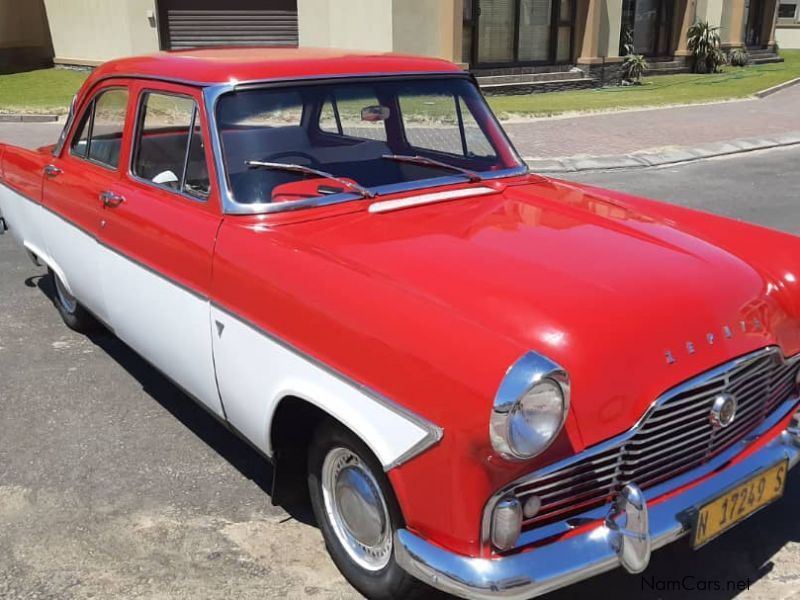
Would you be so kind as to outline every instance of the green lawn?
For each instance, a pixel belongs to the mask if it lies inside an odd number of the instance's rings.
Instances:
[[[645,78],[641,86],[617,87],[516,96],[499,96],[489,97],[489,102],[501,119],[512,118],[516,116],[547,116],[568,112],[606,111],[625,108],[700,103],[747,97],[757,92],[800,76],[800,50],[785,50],[781,52],[786,62],[741,68],[727,67],[723,73],[708,75],[685,74],[660,76]]]
[[[72,97],[86,78],[89,73],[63,69],[44,69],[34,71],[5,75],[0,75],[0,113],[13,113],[17,112],[34,113],[66,114]]]
[[[496,113],[503,119],[518,117],[545,116],[568,112],[604,111],[635,107],[699,103],[746,97],[762,90],[800,76],[800,50],[783,50],[782,55],[785,59],[784,63],[754,66],[743,69],[727,68],[724,73],[711,75],[686,74],[645,78],[641,86],[619,87],[515,96],[489,96],[489,101]],[[36,71],[0,76],[0,112],[54,113],[65,114],[71,98],[88,73],[61,69],[45,69]]]

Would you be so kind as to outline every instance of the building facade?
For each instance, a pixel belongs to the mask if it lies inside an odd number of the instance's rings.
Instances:
[[[53,55],[48,24],[42,0],[27,0],[23,2],[16,0],[0,0],[0,73],[37,68],[51,64]]]
[[[685,69],[687,28],[699,17],[719,26],[725,47],[747,46],[759,57],[767,57],[775,47],[775,23],[783,24],[792,6],[797,17],[797,3],[778,0],[43,0],[56,63],[92,65],[114,57],[159,50],[211,45],[272,44],[348,48],[417,53],[445,58],[464,65],[479,75],[494,78],[486,83],[500,88],[527,75],[531,83],[564,82],[587,86],[614,79],[619,71],[625,42],[632,42],[638,52],[648,56],[652,65],[669,73]],[[20,7],[18,0],[0,0],[0,15],[4,5]]]

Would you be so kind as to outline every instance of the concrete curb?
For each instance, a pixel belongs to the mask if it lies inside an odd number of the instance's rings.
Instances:
[[[580,156],[552,159],[526,158],[526,162],[532,171],[538,173],[562,173],[643,168],[684,163],[711,158],[782,147],[800,145],[800,132],[791,132],[770,137],[744,138],[707,144],[696,147],[675,147],[637,152],[632,154],[601,156]]]
[[[772,87],[755,93],[754,95],[758,98],[764,98],[778,92],[795,85],[800,84],[800,77],[787,81]]]
[[[25,114],[0,114],[0,122],[35,122],[33,123],[56,122],[59,120],[59,115]]]

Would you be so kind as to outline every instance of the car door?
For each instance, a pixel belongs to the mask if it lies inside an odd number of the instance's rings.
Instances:
[[[132,87],[135,105],[129,120],[131,138],[130,151],[122,158],[124,177],[109,184],[102,192],[107,200],[99,235],[101,246],[100,273],[110,320],[116,334],[191,395],[222,418],[223,412],[216,384],[212,355],[208,292],[211,280],[212,254],[221,217],[217,192],[212,189],[209,168],[211,157],[205,143],[204,116],[200,90],[166,83],[142,82]]]
[[[129,97],[129,88],[124,81],[110,81],[98,87],[81,108],[72,131],[59,156],[54,157],[44,169],[43,202],[50,212],[44,214],[40,224],[48,253],[59,276],[72,294],[101,320],[108,322],[108,313],[99,274],[97,237],[103,225],[104,206],[101,195],[104,190],[113,188],[121,182],[120,157],[123,153],[124,133]]]

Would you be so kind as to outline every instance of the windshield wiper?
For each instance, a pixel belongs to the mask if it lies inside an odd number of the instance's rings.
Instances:
[[[372,198],[377,197],[375,193],[358,184],[323,171],[301,165],[247,160],[245,164],[253,168],[263,168],[273,170],[289,172],[307,175],[317,176],[335,181],[358,194],[363,198]]]
[[[383,159],[438,168],[454,171],[466,176],[470,182],[479,182],[484,179],[476,172],[423,156],[401,155],[382,155]]]

